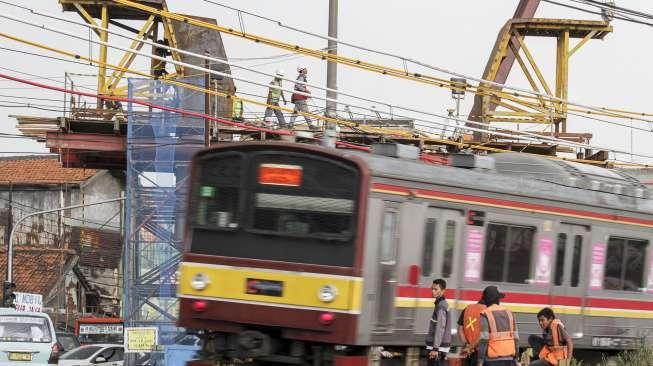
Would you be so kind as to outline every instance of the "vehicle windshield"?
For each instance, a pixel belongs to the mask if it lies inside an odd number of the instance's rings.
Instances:
[[[48,322],[46,318],[37,316],[0,316],[0,341],[11,342],[41,342],[48,343],[52,341],[52,338]]]
[[[82,346],[62,355],[60,358],[62,360],[84,360],[89,358],[96,352],[101,349],[101,347],[95,346]]]
[[[73,335],[65,334],[57,334],[57,340],[62,346],[64,350],[68,351],[80,346],[79,342],[77,340]]]

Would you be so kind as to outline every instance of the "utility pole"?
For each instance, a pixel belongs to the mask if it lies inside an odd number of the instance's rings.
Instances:
[[[119,201],[122,201],[126,199],[125,197],[122,197],[85,204],[81,204],[41,211],[34,212],[26,215],[19,219],[12,228],[9,235],[9,242],[7,256],[7,282],[12,283],[13,256],[13,241],[15,230],[22,222],[28,218],[38,215],[48,213],[57,212],[59,211],[73,209],[97,205]]]
[[[9,190],[8,204],[7,219],[7,223],[5,229],[5,241],[4,241],[9,249],[9,242],[11,237],[11,233],[13,230],[13,203],[12,205],[13,197],[13,183],[10,183]],[[8,267],[7,270],[8,272]]]
[[[328,40],[328,53],[331,55],[337,56],[337,42],[332,39],[337,39],[338,17],[338,0],[329,0],[329,12],[328,35],[331,39]],[[327,66],[327,88],[337,90],[337,63],[332,61],[328,61]],[[335,117],[337,110],[337,103],[332,101],[326,101],[326,115],[329,117]],[[337,92],[328,90],[326,94],[327,98],[337,100]]]

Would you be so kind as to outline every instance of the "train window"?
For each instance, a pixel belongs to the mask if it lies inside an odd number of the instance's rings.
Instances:
[[[442,265],[442,276],[446,278],[450,277],[452,272],[452,268],[454,249],[455,244],[456,222],[452,220],[447,220],[445,228],[445,235],[443,256]]]
[[[396,260],[396,239],[397,213],[393,211],[386,211],[383,218],[383,224],[381,236],[380,261],[383,262],[391,262]]]
[[[574,239],[574,243],[572,263],[571,282],[571,287],[578,287],[580,280],[580,269],[582,252],[582,248],[583,236],[581,235],[576,235]]]
[[[239,211],[239,202],[240,194],[242,157],[238,155],[228,155],[220,158],[219,164],[211,164],[208,162],[203,164],[200,175],[200,183],[195,198],[197,201],[197,208],[195,222],[196,226],[201,226],[220,229],[238,229],[240,216]]]
[[[563,280],[565,257],[565,252],[567,239],[567,235],[561,232],[558,236],[556,251],[555,276],[554,277],[554,285],[559,286],[563,284]]]
[[[486,240],[484,260],[483,279],[486,281],[509,282],[514,283],[525,283],[529,277],[530,271],[531,254],[535,229],[531,227],[497,224],[488,224]]]
[[[433,253],[436,230],[436,220],[432,218],[427,218],[425,226],[424,234],[424,238],[422,258],[422,276],[430,276],[432,272]]]
[[[358,173],[352,169],[329,161],[301,156],[290,156],[262,153],[252,158],[250,168],[251,204],[248,208],[251,212],[251,231],[298,237],[307,237],[345,241],[350,240],[354,233]],[[263,173],[269,170],[271,174]]]
[[[648,245],[648,241],[615,237],[610,237],[607,248],[607,253],[605,265],[604,289],[612,290],[631,291],[638,291],[643,287],[645,267],[646,249]]]

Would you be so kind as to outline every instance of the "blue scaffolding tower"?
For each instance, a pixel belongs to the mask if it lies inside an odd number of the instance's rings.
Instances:
[[[123,316],[127,327],[158,327],[159,344],[164,346],[178,343],[185,333],[175,325],[178,312],[178,302],[176,296],[176,270],[181,257],[183,232],[191,161],[193,154],[204,147],[204,120],[200,118],[190,118],[179,114],[141,106],[135,103],[128,103],[129,118],[127,144],[126,223],[125,228]],[[129,98],[168,107],[204,113],[204,94],[183,87],[169,85],[157,80],[130,79],[128,85]],[[204,78],[190,78],[182,81],[204,88]],[[156,360],[163,359],[163,353],[154,352],[149,355],[140,355]]]

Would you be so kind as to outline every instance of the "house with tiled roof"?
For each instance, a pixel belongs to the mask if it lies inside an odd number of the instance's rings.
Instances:
[[[120,197],[123,189],[122,172],[64,167],[56,157],[45,156],[0,157],[0,248],[6,248],[11,230],[14,227],[14,281],[19,292],[37,293],[44,296],[44,305],[59,318],[73,319],[81,314],[90,315],[114,315],[119,312],[120,270],[122,221],[121,203],[117,202],[33,216],[16,225],[20,218],[31,213],[75,205],[80,205]],[[0,267],[6,266],[6,251],[0,250]]]

